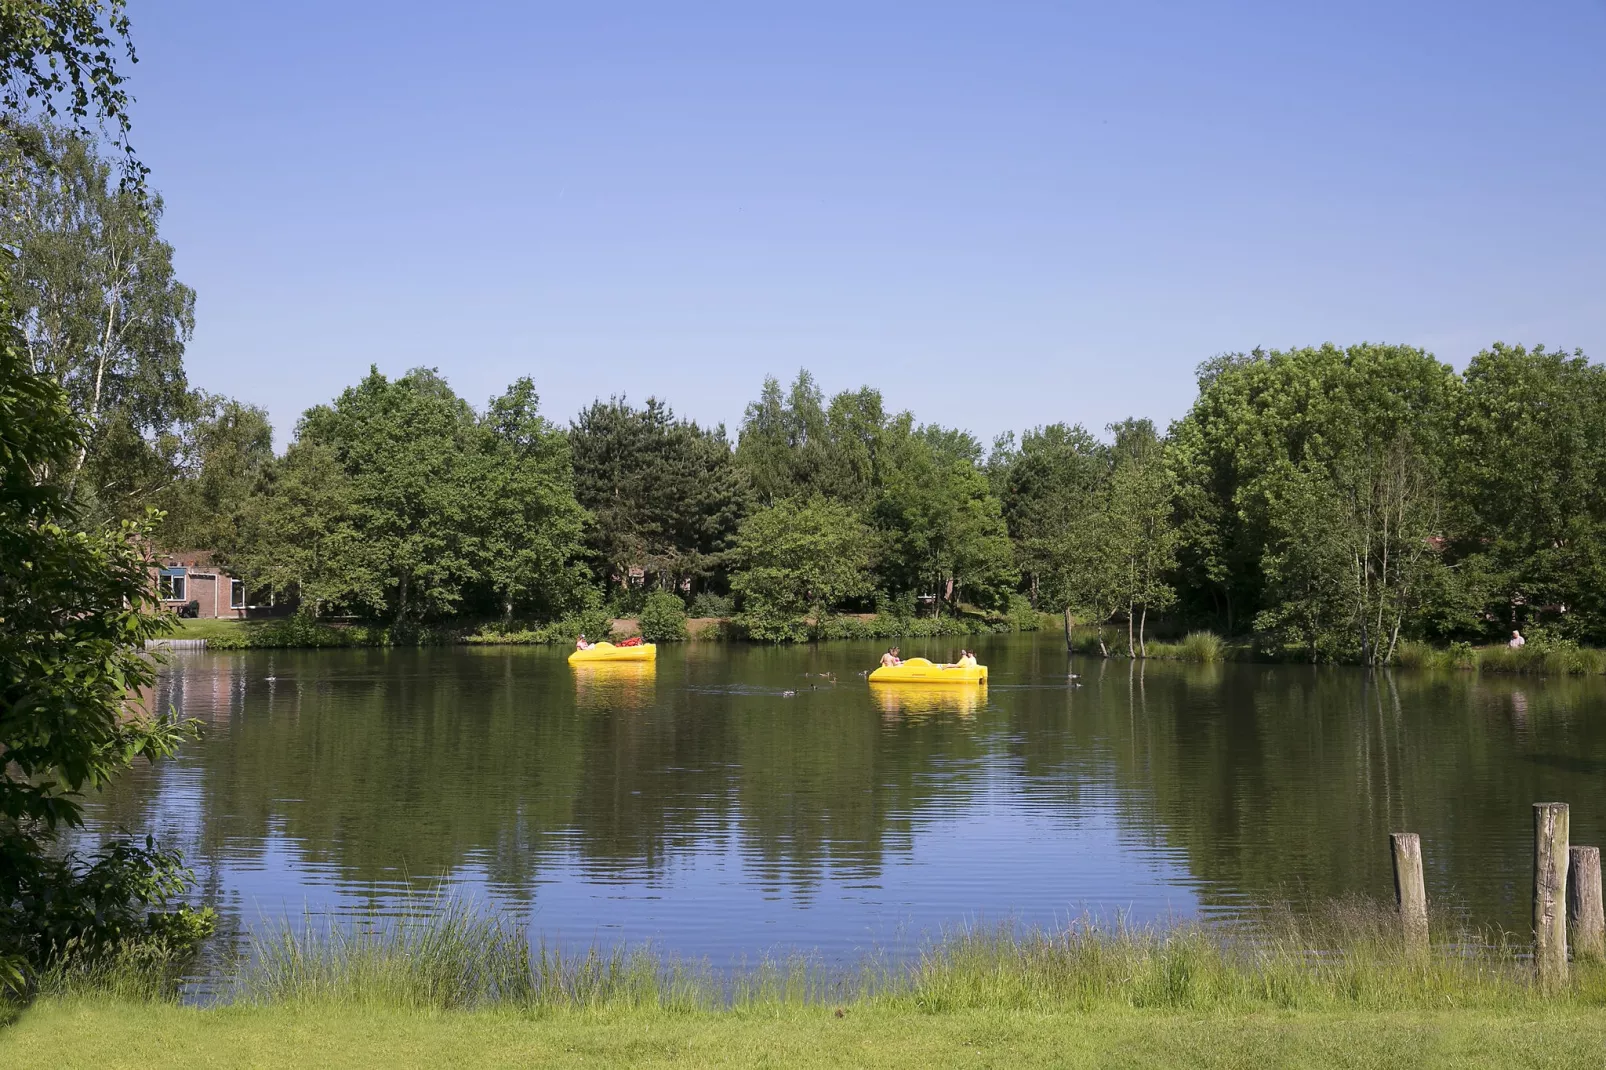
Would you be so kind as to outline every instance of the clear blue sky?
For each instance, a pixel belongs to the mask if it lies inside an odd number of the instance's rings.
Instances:
[[[897,407],[983,436],[1060,419],[1101,426],[1130,414],[1170,421],[1188,407],[1196,363],[1221,351],[1369,340],[1415,343],[1458,365],[1494,339],[1574,347],[1606,359],[1606,0],[1295,3],[499,3],[134,0],[136,142],[168,204],[165,224],[183,279],[198,289],[198,329],[188,358],[193,384],[265,405],[283,442],[303,408],[331,398],[375,363],[388,374],[432,364],[477,406],[522,373],[533,376],[548,414],[564,422],[597,395],[663,396],[683,415],[734,427],[765,376],[812,368],[828,392],[872,383]]]

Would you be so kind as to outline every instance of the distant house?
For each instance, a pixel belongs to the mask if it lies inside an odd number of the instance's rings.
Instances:
[[[181,551],[156,554],[159,595],[165,608],[180,613],[192,605],[195,616],[201,618],[240,619],[271,614],[276,610],[270,598],[268,604],[253,604],[249,599],[246,583],[215,564],[210,551]]]

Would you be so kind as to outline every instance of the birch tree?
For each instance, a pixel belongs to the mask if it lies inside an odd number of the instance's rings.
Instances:
[[[116,475],[129,469],[130,454],[159,454],[173,445],[162,438],[192,407],[182,360],[194,326],[195,293],[175,278],[172,247],[158,236],[163,200],[115,184],[112,167],[81,137],[48,128],[38,132],[46,149],[41,157],[22,158],[22,180],[4,187],[3,241],[15,253],[6,264],[23,346],[34,369],[60,385],[85,428],[84,440],[56,475],[73,497],[99,504],[101,513],[126,514],[141,507],[156,487]]]

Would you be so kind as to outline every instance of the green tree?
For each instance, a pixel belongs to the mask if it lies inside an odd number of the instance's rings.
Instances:
[[[141,754],[152,757],[172,751],[182,730],[164,715],[132,708],[126,698],[149,686],[153,669],[142,653],[143,640],[161,626],[144,547],[147,528],[138,523],[88,526],[63,490],[60,474],[81,462],[90,439],[59,382],[40,372],[27,349],[16,293],[18,247],[9,238],[0,282],[0,755],[0,925],[0,985],[25,983],[25,973],[69,945],[91,954],[130,938],[204,936],[206,917],[150,910],[165,904],[186,882],[175,855],[115,839],[93,861],[58,852],[48,841],[57,826],[79,822],[81,792],[101,785]],[[82,135],[91,137],[90,119],[114,124],[125,152],[124,176],[136,186],[145,173],[128,146],[127,100],[116,55],[119,42],[133,61],[122,0],[16,0],[0,5],[0,157],[7,210],[27,201],[29,182],[49,157],[24,112],[55,118],[62,100]]]
[[[1312,576],[1321,563],[1293,559],[1307,550],[1326,561],[1329,551],[1298,533],[1300,518],[1286,504],[1337,496],[1345,502],[1346,540],[1363,567],[1363,579],[1354,589],[1369,608],[1347,618],[1348,639],[1331,638],[1330,647],[1349,645],[1373,655],[1390,647],[1379,634],[1378,620],[1390,621],[1396,608],[1406,612],[1400,626],[1410,627],[1431,561],[1406,545],[1418,537],[1438,539],[1442,532],[1423,532],[1438,514],[1436,477],[1448,464],[1454,414],[1459,410],[1461,385],[1452,369],[1414,347],[1365,344],[1221,357],[1200,368],[1200,394],[1188,415],[1171,430],[1169,451],[1177,482],[1182,587],[1191,594],[1189,611],[1213,613],[1230,631],[1273,620],[1286,606],[1288,589],[1267,588],[1277,577]],[[1326,484],[1325,489],[1294,486],[1310,479]]]
[[[110,167],[83,138],[53,130],[41,131],[42,154],[17,158],[21,172],[5,187],[0,239],[16,253],[7,266],[26,349],[35,368],[60,383],[86,427],[85,437],[58,477],[99,516],[136,517],[173,475],[174,425],[194,413],[183,366],[183,352],[194,326],[194,292],[174,278],[172,247],[158,236],[162,199],[113,184]]]
[[[352,482],[333,447],[316,441],[293,442],[284,456],[264,466],[257,488],[237,516],[237,542],[225,549],[231,565],[254,589],[262,588],[288,600],[298,600],[302,609],[316,618],[335,605],[369,609],[385,605],[385,565],[359,526]]]
[[[392,382],[375,369],[361,383],[344,391],[333,405],[316,407],[303,416],[297,439],[323,445],[332,450],[349,480],[352,520],[381,576],[382,598],[366,604],[367,611],[405,625],[452,615],[462,601],[465,587],[477,578],[475,564],[481,552],[473,520],[478,509],[474,476],[478,474],[475,413],[433,369],[416,369]]]
[[[169,754],[184,730],[164,713],[142,710],[131,700],[154,683],[154,669],[141,648],[163,625],[143,547],[149,527],[136,522],[84,529],[60,485],[44,477],[72,459],[83,441],[60,386],[33,370],[14,330],[8,330],[0,354],[0,755],[0,903],[0,980],[18,981],[22,966],[36,966],[74,940],[91,949],[145,932],[143,907],[161,902],[183,885],[173,856],[124,842],[111,845],[92,865],[51,851],[48,839],[59,826],[82,823],[82,793],[102,786],[137,757]]]
[[[706,580],[722,568],[724,554],[750,503],[746,480],[734,463],[723,425],[706,431],[693,422],[677,420],[667,405],[652,397],[638,410],[619,397],[605,403],[599,400],[579,415],[570,431],[577,499],[594,517],[587,542],[615,581],[624,583],[632,566],[641,568],[663,586],[678,587],[685,581]]]
[[[1173,519],[1175,486],[1165,458],[1165,447],[1151,421],[1131,419],[1113,426],[1115,463],[1110,477],[1109,514],[1112,523],[1111,544],[1117,554],[1128,626],[1128,650],[1146,658],[1146,624],[1150,611],[1163,612],[1176,602],[1176,592],[1168,581],[1177,563],[1177,536]],[[1137,624],[1136,645],[1132,645],[1134,618]]]
[[[820,484],[827,466],[828,433],[823,395],[809,371],[801,370],[789,391],[783,394],[779,381],[772,376],[765,379],[759,400],[747,406],[736,450],[736,460],[747,474],[759,502],[767,506],[787,498],[824,492]]]
[[[146,175],[129,142],[130,121],[124,75],[119,68],[119,53],[133,63],[135,58],[125,0],[8,0],[0,6],[0,131],[22,131],[24,119],[31,109],[37,117],[52,121],[61,117],[63,104],[79,137],[93,138],[111,122],[116,143],[123,151],[125,177],[136,187]]]
[[[1458,571],[1487,575],[1487,600],[1463,626],[1487,632],[1543,621],[1578,640],[1606,642],[1606,368],[1588,363],[1583,355],[1497,344],[1475,356],[1465,371],[1465,399],[1457,418],[1453,477],[1457,534],[1451,555]]]
[[[264,409],[219,396],[204,396],[198,399],[202,414],[183,428],[179,465],[180,477],[158,494],[156,504],[166,513],[157,531],[158,542],[165,548],[232,550],[239,544],[237,521],[273,456],[271,423]]]
[[[480,422],[481,470],[475,522],[482,534],[478,542],[478,571],[499,602],[505,624],[509,623],[520,606],[539,616],[556,616],[584,602],[585,574],[577,559],[585,524],[585,513],[575,498],[568,437],[539,414],[539,400],[529,377],[517,379],[507,392],[492,400]]]
[[[737,621],[753,638],[774,641],[806,639],[810,626],[842,601],[869,593],[869,533],[852,508],[819,497],[805,504],[789,499],[749,516],[741,526],[732,555],[736,567],[730,586],[741,601]]]
[[[1108,447],[1080,426],[1060,423],[1025,431],[1017,449],[1012,433],[997,440],[988,460],[988,471],[1007,526],[1034,606],[1064,608],[1072,602],[1066,590],[1052,581],[1061,574],[1055,564],[1066,535],[1095,504],[1096,496],[1109,467]]]
[[[963,596],[987,608],[1002,608],[1019,578],[1000,504],[981,465],[982,447],[968,434],[931,425],[915,428],[907,414],[892,422],[882,437],[887,475],[884,489],[869,512],[878,534],[877,576],[883,590],[933,595],[935,607],[958,603]]]
[[[584,574],[578,563],[585,514],[574,498],[567,437],[542,417],[531,380],[520,379],[478,415],[431,369],[417,369],[392,382],[375,370],[331,404],[307,410],[285,457],[265,466],[256,492],[239,516],[239,544],[228,556],[249,582],[298,600],[315,615],[336,607],[407,627],[474,611],[494,610],[508,622],[517,610],[550,617],[581,606],[585,599]]]
[[[1177,599],[1170,581],[1177,564],[1178,533],[1173,518],[1175,506],[1174,480],[1167,464],[1165,444],[1149,420],[1130,419],[1109,427],[1114,443],[1102,451],[1105,470],[1087,492],[1077,488],[1076,504],[1068,510],[1064,526],[1042,540],[1042,558],[1050,589],[1060,593],[1067,606],[1094,623],[1103,624],[1120,612],[1126,618],[1129,656],[1145,656],[1148,614],[1168,610]],[[1108,654],[1101,632],[1101,650]]]

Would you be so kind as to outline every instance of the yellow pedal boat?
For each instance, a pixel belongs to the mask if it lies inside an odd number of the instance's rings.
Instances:
[[[571,665],[592,662],[633,662],[656,661],[656,645],[650,643],[634,646],[616,646],[608,641],[595,643],[590,649],[572,651],[567,660]]]
[[[952,667],[935,664],[924,658],[916,657],[904,660],[900,666],[880,666],[867,677],[871,683],[968,684],[986,684],[988,671],[984,664],[971,667]]]

